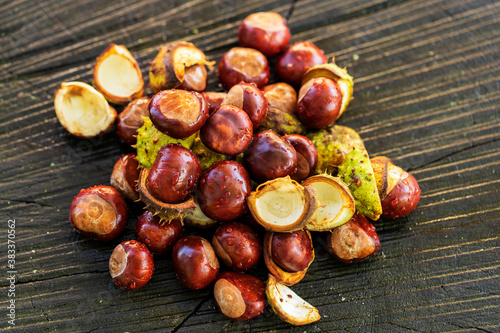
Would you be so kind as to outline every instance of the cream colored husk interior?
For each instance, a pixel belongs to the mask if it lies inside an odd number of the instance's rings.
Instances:
[[[116,54],[113,54],[106,57],[99,65],[97,71],[98,85],[108,94],[123,98],[127,98],[133,95],[142,89],[143,82],[142,81],[142,74],[137,69],[132,61],[124,56]]]

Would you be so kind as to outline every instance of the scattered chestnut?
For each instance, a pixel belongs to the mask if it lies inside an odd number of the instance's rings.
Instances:
[[[290,114],[295,114],[297,105],[297,94],[294,88],[288,84],[283,82],[277,83],[265,86],[262,91],[263,91],[265,97],[268,101],[269,105]]]
[[[216,231],[212,240],[212,244],[216,254],[227,267],[234,270],[246,271],[255,267],[258,263],[262,254],[262,246],[261,241],[257,234],[248,225],[238,222],[232,222],[221,225]]]
[[[270,73],[269,66],[266,58],[262,53],[257,50],[249,48],[235,47],[226,52],[221,59],[218,66],[218,74],[219,80],[223,87],[228,90],[233,86],[241,82],[254,83],[260,88],[266,85],[269,79]]]
[[[138,199],[139,195],[137,189],[137,184],[139,177],[139,165],[137,159],[136,160],[137,154],[135,153],[131,153],[121,156],[115,164],[110,178],[110,185],[114,188],[124,196],[134,201]]]
[[[202,95],[206,100],[208,102],[209,108],[209,115],[211,115],[227,96],[227,93],[221,92],[203,92]]]
[[[220,161],[215,163],[201,176],[198,187],[197,197],[200,208],[204,214],[210,218],[220,221],[228,221],[233,220],[243,215],[247,210],[246,198],[251,192],[251,182],[247,170],[239,163],[235,161]]]
[[[373,169],[382,206],[382,217],[393,219],[405,216],[413,211],[418,204],[420,197],[420,189],[417,181],[414,176],[398,167],[388,158],[383,156],[379,156],[371,159]]]
[[[254,139],[245,154],[243,160],[246,167],[252,179],[258,182],[263,182],[280,177],[284,177],[292,174],[296,171],[297,165],[297,156],[294,147],[287,141],[270,129],[254,135]]]
[[[255,129],[259,127],[267,116],[268,106],[268,102],[263,93],[254,83],[249,84],[242,82],[232,87],[227,94],[227,96],[221,105],[232,105],[238,107],[246,112],[249,116],[254,128]]]
[[[261,12],[257,13],[254,13],[246,17],[240,25],[238,33],[239,42],[241,46],[253,48],[258,50],[268,57],[276,55],[285,49],[290,39],[290,31],[286,23],[286,21],[280,14],[273,12]]]
[[[271,241],[271,252],[273,261],[282,269],[289,272],[298,272],[308,268],[311,263],[313,258],[312,251],[312,241],[309,233],[304,230],[298,230],[291,232],[274,232]]]
[[[204,238],[192,235],[181,238],[177,241],[172,251],[172,259],[177,278],[186,287],[195,290],[204,288],[211,284],[215,279],[219,270],[219,263],[211,244]]]
[[[152,255],[144,244],[135,240],[129,240],[121,243],[115,248],[111,255],[109,262],[109,270],[114,282],[116,286],[126,290],[140,289],[149,282],[154,272],[154,263]]]
[[[250,319],[262,313],[263,313],[266,303],[265,283],[258,278],[251,275],[235,272],[223,272],[217,279],[214,285],[214,293],[215,303],[220,312],[228,318],[237,321],[242,321]]]
[[[69,218],[71,225],[79,232],[88,237],[103,241],[107,241],[116,238],[125,228],[128,218],[128,212],[126,202],[117,190],[110,186],[103,185],[99,185],[86,189],[82,189],[78,195],[74,198],[71,204]]]
[[[318,161],[318,153],[316,148],[312,141],[306,137],[298,134],[289,134],[282,137],[293,145],[297,153],[297,172],[290,177],[298,181],[302,180],[313,175],[316,169]],[[300,171],[298,170],[302,171],[300,177],[296,176],[295,179],[294,176]]]
[[[306,71],[316,65],[325,64],[327,61],[323,51],[310,42],[300,41],[302,42],[297,42],[288,47],[279,57],[276,64],[276,69],[277,73],[282,80],[294,86],[299,86]]]
[[[207,73],[206,68],[204,64],[196,64],[185,69],[184,80],[178,88],[184,90],[201,92],[206,89],[207,81]]]
[[[142,97],[132,101],[126,106],[122,112],[118,114],[117,119],[117,124],[116,126],[117,134],[121,141],[127,144],[132,145],[136,144],[137,138],[136,140],[137,130],[143,126],[144,122],[142,117],[146,117],[149,115],[148,106],[150,99],[147,97]]]
[[[172,220],[168,223],[161,223],[160,218],[153,215],[150,211],[145,211],[137,220],[135,228],[135,232],[137,239],[146,245],[152,254],[164,254],[170,252],[177,240],[181,238],[183,234],[183,227],[181,222],[176,219]]]
[[[220,105],[208,119],[200,131],[200,138],[204,144],[210,149],[218,153],[226,155],[233,156],[243,152],[249,145],[252,139],[253,133],[253,127],[251,119],[246,112],[236,106],[228,105]]]
[[[172,89],[170,90],[161,91],[153,96],[149,104],[149,112],[151,120],[155,127],[160,131],[174,138],[179,139],[188,137],[198,131],[204,124],[208,116],[208,104],[201,94],[197,92]]]
[[[342,94],[338,83],[326,77],[317,77],[310,80],[303,85],[300,90],[298,99],[297,110],[298,117],[308,128],[319,129],[332,125],[339,116],[342,103]]]
[[[374,227],[365,216],[357,213],[346,223],[333,229],[331,233],[327,237],[327,249],[330,254],[337,259],[345,263],[351,263],[360,261],[375,254],[380,249],[380,241]]]
[[[168,144],[159,151],[155,161],[146,179],[146,186],[153,197],[161,201],[169,203],[176,203],[180,202],[188,196],[195,187],[201,172],[200,164],[197,158],[189,149],[185,148],[179,144]]]

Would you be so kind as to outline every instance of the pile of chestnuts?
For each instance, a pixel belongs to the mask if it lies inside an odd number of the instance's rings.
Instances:
[[[289,45],[290,31],[283,16],[272,12],[253,13],[243,20],[238,31],[240,47],[234,47],[224,54],[218,63],[217,72],[221,85],[228,92],[206,92],[207,76],[214,71],[215,63],[206,59],[205,54],[192,43],[178,40],[163,46],[149,68],[149,86],[154,95],[150,98],[144,95],[144,81],[137,62],[125,46],[111,44],[98,58],[94,68],[94,88],[82,82],[64,82],[56,93],[55,106],[58,119],[69,132],[79,137],[88,138],[110,130],[116,121],[116,131],[121,141],[135,149],[118,160],[113,169],[109,186],[100,185],[81,190],[71,204],[69,218],[72,226],[84,235],[99,241],[112,241],[127,227],[129,204],[134,201],[144,206],[144,213],[138,217],[135,227],[136,240],[127,240],[117,245],[111,255],[108,268],[117,287],[129,290],[144,287],[154,274],[154,261],[170,255],[178,279],[183,286],[192,289],[212,288],[216,306],[223,315],[233,320],[247,320],[261,314],[268,304],[282,320],[295,325],[307,324],[320,319],[319,311],[289,289],[304,277],[315,257],[312,232],[322,232],[328,252],[343,263],[357,262],[375,254],[380,249],[380,240],[371,221],[405,216],[415,209],[421,195],[416,179],[383,156],[370,158],[359,135],[352,129],[334,123],[348,107],[353,91],[353,79],[346,70],[328,62],[323,51],[310,42],[302,41]],[[263,260],[269,272],[269,280],[263,281],[249,273]],[[275,71],[282,82],[268,85],[270,74],[269,57],[277,57]],[[213,236],[210,240],[196,234],[196,229],[211,230]],[[119,114],[107,102],[126,106]]]

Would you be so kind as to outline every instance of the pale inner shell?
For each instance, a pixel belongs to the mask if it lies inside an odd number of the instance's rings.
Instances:
[[[280,186],[273,187],[272,190],[266,190],[265,187],[256,199],[256,206],[259,217],[267,223],[273,225],[279,226],[292,224],[302,216],[304,209],[305,198],[303,192],[298,190],[294,183],[281,182]]]
[[[143,84],[142,75],[137,69],[131,61],[131,60],[123,56],[115,54],[113,54],[106,57],[99,65],[97,71],[97,78],[99,86],[108,94],[119,97],[127,98],[133,95],[142,89]]]
[[[321,206],[317,208],[311,219],[314,221],[316,225],[320,225],[328,223],[336,218],[343,206],[342,196],[337,189],[333,186],[325,182],[312,182],[310,185],[316,190],[317,194],[317,200],[319,201]]]

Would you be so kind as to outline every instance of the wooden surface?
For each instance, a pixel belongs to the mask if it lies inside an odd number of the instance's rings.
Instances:
[[[500,2],[491,0],[448,0],[256,1],[116,1],[88,0],[85,4],[71,0],[45,1],[13,0],[0,4],[0,183],[1,249],[0,328],[6,328],[7,284],[7,219],[15,219],[17,248],[16,323],[8,332],[63,332],[218,331],[369,332],[500,332],[500,158],[499,74],[500,70]],[[384,154],[415,175],[423,192],[419,207],[406,218],[376,222],[382,246],[378,255],[360,264],[344,265],[329,257],[321,243],[321,235],[314,234],[317,256],[306,278],[292,289],[318,308],[324,318],[311,326],[292,328],[267,310],[260,317],[239,324],[225,319],[215,308],[209,291],[190,291],[179,285],[168,258],[156,258],[156,271],[150,284],[136,292],[123,292],[114,286],[107,269],[110,252],[119,241],[133,238],[134,217],[122,237],[104,246],[75,233],[67,220],[69,205],[81,188],[108,183],[114,161],[129,150],[112,133],[92,140],[78,140],[67,133],[57,122],[53,107],[53,94],[62,81],[81,80],[89,83],[94,60],[110,43],[125,44],[138,59],[145,76],[160,44],[181,38],[193,42],[216,61],[230,48],[237,45],[237,26],[251,12],[272,10],[288,16],[293,41],[306,40],[314,42],[355,77],[355,98],[338,123],[358,130],[372,156]],[[219,90],[215,73],[209,79],[211,90]],[[265,269],[261,266],[257,274],[265,279]]]

